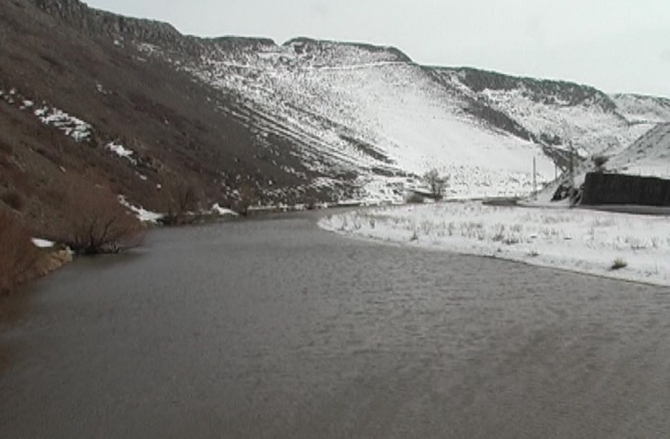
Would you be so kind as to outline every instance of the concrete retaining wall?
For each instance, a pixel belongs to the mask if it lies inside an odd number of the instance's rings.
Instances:
[[[617,174],[599,173],[587,173],[584,185],[581,204],[589,205],[627,204],[653,206],[670,206],[670,181],[654,177],[646,177]]]

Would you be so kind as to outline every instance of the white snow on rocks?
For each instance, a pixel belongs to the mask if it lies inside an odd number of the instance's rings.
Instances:
[[[237,216],[239,215],[235,212],[233,210],[221,207],[221,206],[217,203],[212,206],[212,207],[210,211],[214,214],[222,216]]]
[[[72,137],[75,141],[80,142],[89,140],[92,134],[93,130],[92,126],[86,122],[76,117],[70,115],[62,110],[55,108],[51,108],[44,106],[34,111],[34,114],[46,125],[54,126],[62,131],[68,136]]]
[[[124,196],[120,195],[119,194],[118,199],[120,204],[134,212],[137,218],[142,222],[152,223],[156,223],[165,216],[165,215],[147,210],[141,207],[135,206],[128,202]]]
[[[133,151],[125,147],[119,143],[111,142],[104,146],[108,150],[120,157],[129,160],[133,165],[137,165],[137,161],[131,156],[135,153]]]
[[[54,246],[55,242],[39,238],[32,238],[32,241],[35,246],[39,248],[50,248]]]

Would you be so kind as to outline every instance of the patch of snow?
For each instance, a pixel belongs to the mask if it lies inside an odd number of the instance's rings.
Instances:
[[[102,84],[98,82],[96,84],[96,88],[97,92],[101,94],[106,95],[110,94],[110,92],[106,90]]]
[[[121,157],[128,157],[132,155],[134,151],[127,149],[122,145],[118,144],[114,142],[108,143],[105,147],[116,154]]]
[[[152,223],[156,223],[166,215],[146,210],[141,207],[137,207],[131,204],[126,200],[124,196],[120,195],[118,198],[120,204],[129,209],[135,213],[137,218],[142,222]]]
[[[237,213],[232,210],[225,208],[222,207],[217,203],[212,206],[210,211],[215,214],[223,216],[238,216],[238,213]]]
[[[318,223],[325,229],[349,235],[410,245],[476,255],[489,256],[608,277],[670,286],[670,265],[664,262],[670,260],[670,224],[667,217],[636,215],[565,208],[546,209],[484,206],[480,203],[467,202],[463,203],[443,203],[426,206],[410,206],[351,212],[324,218]],[[613,268],[619,261],[627,265],[619,269]]]
[[[115,154],[120,157],[129,160],[133,165],[137,165],[137,161],[131,156],[135,153],[131,150],[126,148],[122,145],[114,142],[110,142],[104,147]]]
[[[39,248],[50,248],[54,246],[55,242],[43,239],[37,238],[32,238],[32,241],[35,246]]]
[[[46,125],[54,126],[62,131],[68,136],[72,137],[77,142],[85,141],[90,139],[93,129],[91,125],[76,117],[72,116],[61,110],[56,108],[50,108],[45,106],[34,111],[34,114]]]

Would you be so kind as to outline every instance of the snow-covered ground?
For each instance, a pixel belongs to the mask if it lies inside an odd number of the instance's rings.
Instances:
[[[131,210],[141,222],[152,223],[156,223],[166,215],[160,213],[154,212],[147,210],[142,207],[138,207],[133,205],[127,201],[125,197],[120,195],[118,198],[120,204],[125,207]]]
[[[221,207],[218,203],[215,203],[212,207],[210,211],[213,215],[214,214],[222,216],[238,216],[238,213],[230,209]]]
[[[382,241],[475,255],[488,256],[602,276],[670,286],[670,218],[663,216],[646,216],[564,208],[554,209],[487,206],[477,202],[452,203],[382,208],[357,211],[326,217],[318,223],[322,228],[339,233]]]

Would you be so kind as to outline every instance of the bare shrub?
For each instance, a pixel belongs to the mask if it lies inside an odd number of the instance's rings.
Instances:
[[[6,293],[17,285],[26,281],[31,277],[33,272],[40,257],[40,252],[31,241],[31,236],[28,230],[19,223],[19,221],[7,213],[0,211],[0,294]]]
[[[105,253],[115,253],[140,243],[143,229],[138,219],[129,211],[119,204],[117,197],[105,186],[73,181],[68,194],[68,201],[71,206],[68,230],[62,241],[71,247],[74,252],[85,255]]]
[[[495,230],[494,234],[491,239],[495,242],[500,242],[504,240],[505,238],[505,225],[503,224],[497,224]]]
[[[194,185],[186,181],[174,178],[163,185],[164,202],[166,214],[162,221],[166,224],[171,225],[180,225],[185,224],[195,219],[194,213],[198,208],[200,197]]]
[[[239,191],[239,195],[240,199],[236,205],[237,209],[241,212],[246,213],[249,208],[254,205],[258,204],[259,199],[257,190],[249,182],[245,182],[240,186]]]
[[[439,200],[443,198],[445,190],[449,181],[449,176],[442,176],[437,169],[433,168],[424,174],[423,179],[428,186],[430,190],[431,194],[435,199]]]

